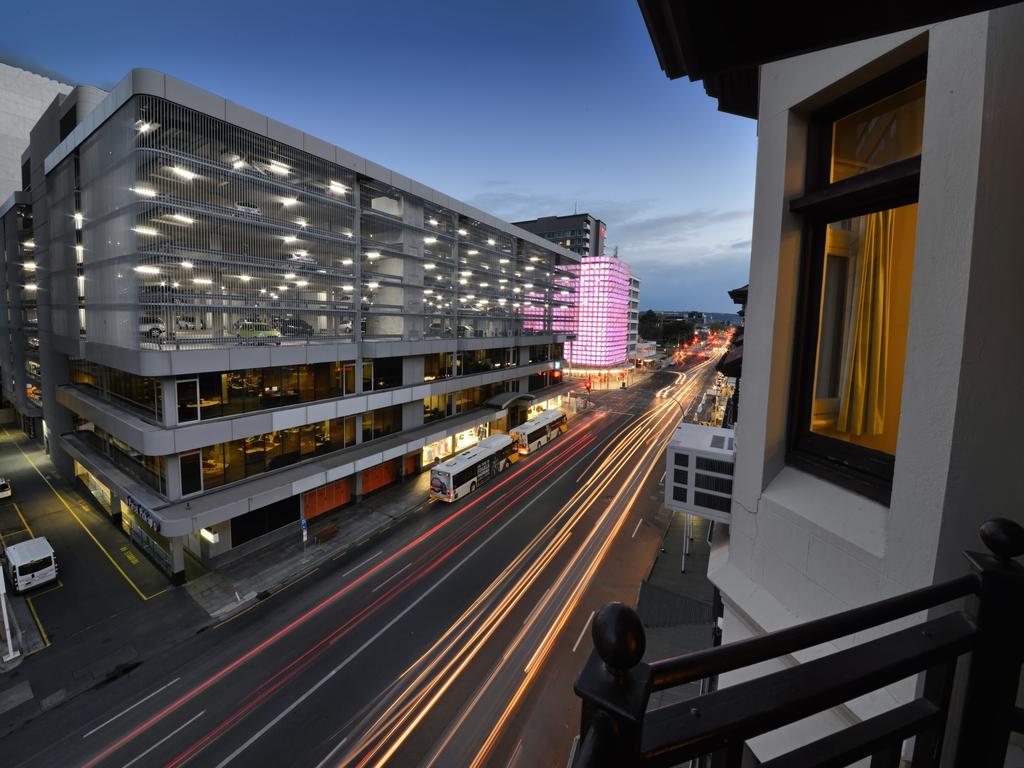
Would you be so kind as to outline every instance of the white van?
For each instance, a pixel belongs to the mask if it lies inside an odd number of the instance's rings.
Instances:
[[[4,552],[4,566],[7,577],[15,592],[21,592],[58,579],[58,564],[53,548],[45,537],[38,537],[27,541],[8,546]]]

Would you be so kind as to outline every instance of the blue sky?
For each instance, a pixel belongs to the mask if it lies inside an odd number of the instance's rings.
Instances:
[[[614,246],[643,281],[640,304],[645,308],[734,311],[726,290],[747,283],[756,139],[756,122],[720,113],[699,84],[668,80],[660,70],[637,5],[629,0],[446,0],[440,3],[404,2],[219,3],[184,0],[152,6],[137,2],[45,2],[10,4],[0,31],[0,60],[57,73],[73,82],[109,87],[136,65],[160,69],[337,144],[508,220],[586,210],[608,223],[608,251]]]

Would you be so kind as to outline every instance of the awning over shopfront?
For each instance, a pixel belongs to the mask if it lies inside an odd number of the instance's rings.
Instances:
[[[484,404],[499,410],[504,409],[514,402],[520,400],[532,402],[537,398],[532,394],[526,394],[515,392],[508,392],[492,396]]]

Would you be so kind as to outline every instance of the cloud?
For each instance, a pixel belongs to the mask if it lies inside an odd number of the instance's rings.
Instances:
[[[749,208],[722,209],[703,207],[681,212],[664,212],[664,201],[643,198],[597,199],[582,193],[577,195],[526,191],[504,180],[488,182],[488,190],[468,200],[471,204],[509,221],[515,221],[571,212],[578,201],[580,211],[590,212],[607,223],[606,251],[610,253],[615,246],[619,246],[619,254],[642,280],[641,305],[645,308],[672,309],[694,309],[731,312],[735,310],[726,291],[747,282],[752,214]]]

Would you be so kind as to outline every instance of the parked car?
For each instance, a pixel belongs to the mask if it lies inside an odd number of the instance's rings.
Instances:
[[[235,204],[235,210],[240,213],[250,215],[258,216],[262,215],[261,209],[257,206],[246,203],[239,202]]]
[[[466,325],[457,325],[457,335],[460,337],[474,337],[476,333],[472,326]]]
[[[205,330],[205,323],[201,318],[189,315],[183,315],[176,318],[176,325],[179,330]]]
[[[8,498],[12,496],[12,491],[9,480],[0,476],[0,499],[4,498]]]
[[[138,322],[139,328],[139,333],[153,338],[158,338],[162,336],[166,333],[166,328],[163,322],[159,317],[146,315],[141,315]]]
[[[265,340],[269,343],[280,343],[281,332],[268,323],[260,321],[242,320],[235,323],[237,337],[240,339],[251,340],[258,342]]]
[[[316,265],[317,263],[316,259],[308,254],[304,253],[292,253],[289,258],[290,261],[305,265]]]
[[[31,588],[56,580],[58,576],[58,564],[53,548],[45,537],[38,537],[30,540],[7,546],[3,552],[4,568],[14,591],[19,593]]]
[[[297,337],[304,337],[314,335],[314,328],[307,322],[300,318],[286,317],[279,320],[277,327],[282,336]]]

